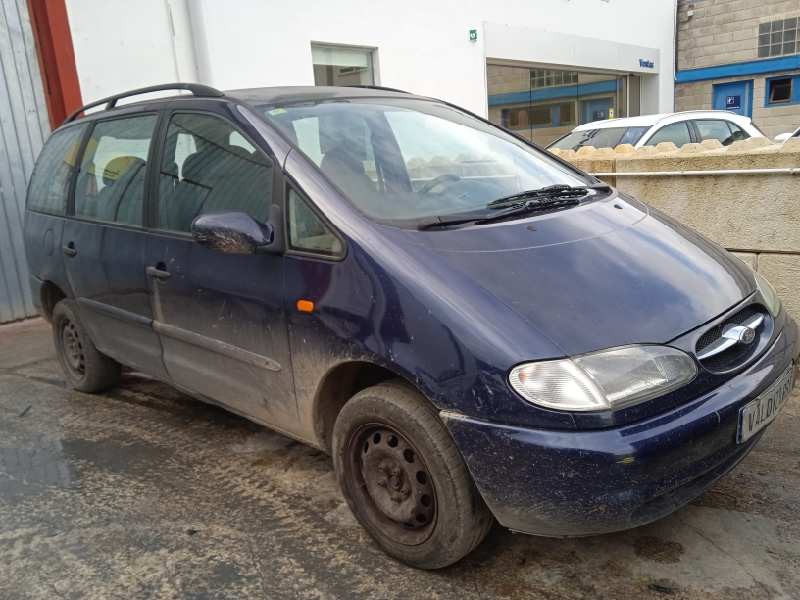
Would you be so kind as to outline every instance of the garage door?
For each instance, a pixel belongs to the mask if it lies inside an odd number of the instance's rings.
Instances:
[[[0,323],[36,315],[29,288],[23,240],[24,209],[26,185],[36,158],[50,130],[35,44],[28,13],[26,0],[0,0]]]

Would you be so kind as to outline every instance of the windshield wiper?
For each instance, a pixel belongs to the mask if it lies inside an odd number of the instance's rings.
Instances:
[[[529,200],[539,198],[551,198],[582,197],[588,195],[589,190],[606,189],[610,189],[609,185],[603,184],[584,186],[572,186],[564,184],[555,184],[549,186],[521,192],[511,195],[499,198],[488,203],[486,208],[499,209],[523,204]]]
[[[481,212],[456,214],[452,217],[434,216],[428,218],[417,224],[417,229],[422,230],[471,223],[478,225],[495,222],[507,218],[531,212],[542,211],[579,204],[581,198],[574,196],[564,196],[566,197],[533,198],[520,203],[518,202],[500,211],[496,211],[492,208]]]
[[[439,227],[444,227],[470,223],[481,224],[491,223],[507,218],[527,213],[565,207],[580,204],[582,198],[589,194],[589,190],[600,190],[610,192],[612,188],[608,185],[603,183],[586,186],[571,186],[558,184],[524,192],[500,198],[489,203],[483,211],[469,212],[457,214],[451,217],[443,216],[431,216],[418,223],[417,228],[423,230]]]
[[[437,215],[424,218],[417,223],[417,229],[422,230],[431,229],[437,227],[445,227],[453,225],[457,225],[470,223],[474,223],[487,218],[487,214],[485,210],[478,213],[471,212],[458,214],[451,217]]]

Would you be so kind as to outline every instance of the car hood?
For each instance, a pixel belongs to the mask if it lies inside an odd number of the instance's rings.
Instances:
[[[663,214],[631,198],[614,196],[562,211],[501,223],[444,230],[416,231],[393,229],[392,235],[403,238],[403,242],[424,246],[431,260],[441,260],[465,277],[453,278],[482,287],[521,316],[568,356],[631,343],[664,343],[711,320],[755,291],[754,277],[746,265],[719,246]],[[469,290],[452,289],[453,294],[466,294]]]

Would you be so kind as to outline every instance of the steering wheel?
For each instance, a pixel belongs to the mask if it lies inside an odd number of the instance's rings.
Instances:
[[[432,179],[418,189],[418,193],[423,194],[429,193],[438,186],[450,182],[461,181],[461,176],[453,174],[443,174]]]

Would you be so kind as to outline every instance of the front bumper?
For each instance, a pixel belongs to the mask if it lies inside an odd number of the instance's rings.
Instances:
[[[693,401],[651,418],[618,428],[588,431],[537,430],[490,423],[447,412],[442,416],[462,454],[481,494],[498,521],[510,529],[532,534],[558,537],[592,535],[636,527],[663,517],[697,497],[746,456],[761,436],[761,432],[743,444],[736,443],[739,409],[769,386],[794,360],[798,353],[797,326],[788,318],[784,327],[769,350],[746,370],[711,392]]]

